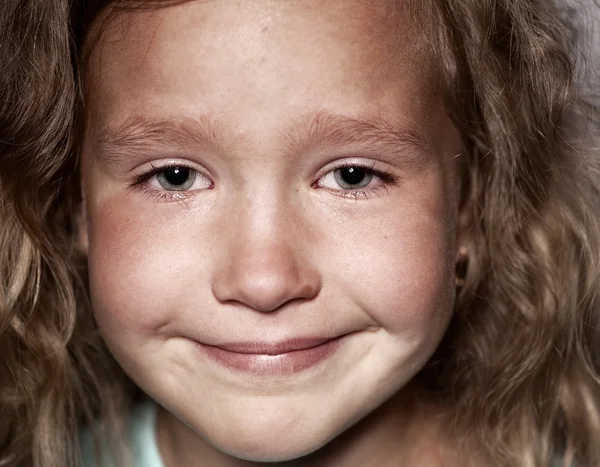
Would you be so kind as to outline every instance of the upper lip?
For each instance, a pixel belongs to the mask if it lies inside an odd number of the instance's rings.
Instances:
[[[304,338],[298,338],[277,342],[261,342],[255,341],[241,342],[237,342],[215,345],[212,346],[231,352],[244,354],[267,355],[277,355],[289,352],[309,349],[338,338],[324,337],[306,337]]]

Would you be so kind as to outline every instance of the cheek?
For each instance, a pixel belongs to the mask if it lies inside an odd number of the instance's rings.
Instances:
[[[381,326],[393,336],[400,337],[405,342],[435,341],[435,337],[443,333],[453,307],[454,295],[454,259],[455,255],[454,222],[446,213],[453,210],[440,191],[435,203],[404,205],[385,216],[379,216],[376,225],[365,225],[361,229],[339,235],[335,254],[330,259],[335,265],[337,279],[346,292],[351,295],[377,326]]]
[[[378,270],[365,281],[365,285],[374,288],[379,281],[378,290],[390,292],[381,294],[381,319],[401,328],[409,322],[416,324],[426,324],[446,310],[451,302],[452,269],[451,262],[453,245],[445,236],[445,229],[436,222],[423,219],[416,223],[405,222],[394,239],[382,240],[378,255],[372,262],[379,265]]]
[[[189,253],[190,243],[193,239],[188,231],[185,235],[181,226],[184,222],[170,222],[160,213],[161,207],[148,203],[150,207],[131,206],[123,202],[107,202],[95,207],[89,215],[89,280],[93,308],[99,326],[105,335],[115,335],[127,334],[129,340],[137,335],[150,335],[172,319],[178,308],[177,297],[181,295],[182,277],[189,280],[189,275],[182,272],[192,266],[192,257]],[[201,286],[201,272],[194,271],[195,286]]]

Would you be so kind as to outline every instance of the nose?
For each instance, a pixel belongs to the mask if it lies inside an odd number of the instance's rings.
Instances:
[[[273,312],[290,302],[297,300],[310,300],[317,295],[321,287],[321,278],[315,267],[311,264],[306,249],[297,242],[293,241],[295,234],[290,231],[290,226],[275,228],[268,232],[263,229],[257,233],[252,227],[238,225],[237,231],[241,233],[234,236],[225,247],[218,270],[214,276],[212,286],[214,296],[222,303],[239,303],[261,312]],[[287,230],[287,235],[283,230]]]

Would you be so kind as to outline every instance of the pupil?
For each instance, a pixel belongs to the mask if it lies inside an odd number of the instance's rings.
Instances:
[[[182,167],[174,167],[166,170],[164,174],[164,179],[171,185],[176,186],[183,185],[189,178],[189,169]]]
[[[346,167],[341,169],[341,173],[340,174],[344,182],[350,185],[356,185],[361,183],[364,179],[366,175],[365,170],[359,167]]]

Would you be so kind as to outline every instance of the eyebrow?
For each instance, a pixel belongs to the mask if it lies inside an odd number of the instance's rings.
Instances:
[[[421,162],[429,156],[434,148],[432,142],[417,125],[409,123],[397,124],[380,115],[355,118],[321,112],[316,114],[313,118],[302,121],[295,125],[291,125],[284,138],[288,143],[288,150],[292,152],[302,152],[307,150],[311,147],[321,147],[332,148],[348,146],[359,146],[363,149],[379,153],[384,152],[402,153],[407,158],[416,159]]]
[[[180,118],[173,120],[150,119],[144,116],[135,116],[127,119],[117,127],[106,127],[97,131],[95,139],[95,153],[100,160],[109,164],[122,158],[146,152],[151,149],[153,151],[170,151],[183,149],[192,145],[204,147],[212,147],[222,151],[223,134],[222,130],[219,124],[205,116],[197,118]]]
[[[286,155],[302,153],[314,148],[324,148],[329,149],[359,146],[361,150],[401,154],[403,159],[421,163],[428,158],[432,150],[432,142],[419,127],[413,124],[394,124],[382,117],[353,118],[324,112],[320,112],[309,118],[305,118],[290,122],[279,135],[284,141],[284,151]],[[226,153],[234,147],[235,137],[225,132],[223,125],[207,116],[196,118],[185,117],[172,120],[153,119],[143,116],[137,116],[127,119],[117,127],[106,127],[96,133],[95,155],[102,161],[109,164],[141,154],[183,150],[192,146],[215,149],[220,154]]]

